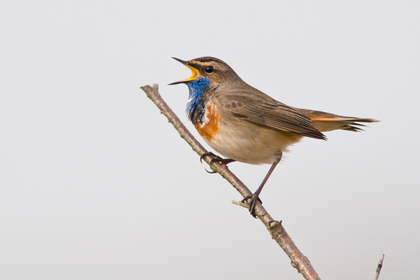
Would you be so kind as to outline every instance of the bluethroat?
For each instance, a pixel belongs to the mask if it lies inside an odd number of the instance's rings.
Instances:
[[[347,117],[324,112],[297,108],[286,105],[274,99],[243,81],[228,64],[219,59],[212,57],[202,57],[186,61],[177,58],[173,58],[192,70],[192,77],[172,84],[185,83],[189,89],[189,98],[186,109],[188,117],[208,145],[227,159],[219,159],[223,163],[238,161],[251,164],[271,164],[271,167],[260,185],[249,201],[249,211],[255,217],[254,209],[260,194],[267,180],[281,159],[288,146],[298,142],[303,137],[307,137],[325,140],[324,132],[336,130],[361,131],[362,123],[377,122],[377,120],[370,118]]]

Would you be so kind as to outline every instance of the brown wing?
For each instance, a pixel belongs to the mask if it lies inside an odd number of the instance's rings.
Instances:
[[[300,113],[295,109],[275,100],[261,92],[251,87],[252,90],[243,89],[242,91],[236,90],[234,91],[224,92],[222,96],[216,97],[219,103],[235,117],[254,124],[274,129],[281,131],[300,135],[318,139],[326,139],[322,133],[312,126],[310,118]]]

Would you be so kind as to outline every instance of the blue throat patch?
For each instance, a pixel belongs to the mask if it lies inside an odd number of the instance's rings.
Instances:
[[[207,78],[200,78],[186,83],[189,89],[189,99],[186,110],[188,117],[194,124],[198,122],[196,121],[201,121],[204,114],[205,107],[204,109],[206,99],[202,96],[205,90],[210,84],[210,80]]]

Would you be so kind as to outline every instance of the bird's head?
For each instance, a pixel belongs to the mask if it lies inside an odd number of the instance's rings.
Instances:
[[[205,80],[210,85],[217,86],[222,85],[226,83],[236,82],[239,78],[238,76],[230,66],[221,60],[213,57],[202,57],[186,61],[177,58],[173,58],[182,63],[192,71],[192,75],[190,78],[169,84],[172,85],[182,83],[187,83],[185,84],[193,83],[204,82],[200,80]]]
[[[172,83],[170,85],[185,83],[189,89],[189,100],[187,104],[187,113],[190,119],[195,123],[198,117],[197,117],[204,105],[209,95],[211,95],[224,92],[224,89],[232,88],[237,81],[242,81],[229,65],[219,59],[211,57],[202,57],[194,59],[188,61],[184,61],[177,58],[173,58],[182,63],[192,71],[192,76],[187,79]]]

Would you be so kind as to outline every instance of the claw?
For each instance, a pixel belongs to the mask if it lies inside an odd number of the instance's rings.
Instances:
[[[203,154],[200,157],[200,162],[201,164],[205,156],[211,156],[213,157],[210,162],[209,165],[211,165],[216,162],[221,164],[228,165],[226,164],[236,161],[230,158],[224,159],[218,156],[211,152],[208,152]],[[208,172],[211,173],[215,173],[214,171],[212,172]]]
[[[258,195],[254,194],[251,196],[246,197],[240,202],[247,203],[247,200],[250,199],[249,204],[248,202],[249,207],[249,211],[251,215],[255,218],[257,218],[256,214],[255,213],[255,209],[257,201],[262,204],[262,202]]]
[[[212,163],[216,162],[226,165],[230,163],[236,161],[234,160],[229,158],[225,159],[221,158],[217,156],[216,157],[218,158],[213,158],[210,162],[210,164],[214,164]]]
[[[211,152],[208,152],[203,154],[200,157],[200,163],[202,164],[203,159],[207,156],[211,156],[214,158],[210,161],[210,165],[214,162],[216,157],[221,158]],[[205,170],[206,172],[210,174],[218,173],[215,171],[210,171],[206,169]]]
[[[213,171],[210,171],[206,169],[205,170],[207,173],[212,174],[213,174],[218,172],[211,170]]]
[[[247,200],[250,199],[252,200],[255,195],[254,193],[254,195],[245,197],[245,198],[240,201],[243,203],[247,203]],[[260,198],[258,197],[255,198],[262,204],[262,202]]]
[[[207,153],[205,153],[200,156],[200,163],[202,163],[202,162],[205,156],[206,158],[207,155],[211,155],[213,153],[209,152]]]
[[[255,218],[256,218],[255,209],[256,204],[259,199],[258,196],[255,196],[253,195],[250,201],[249,206],[249,211],[251,215]]]

